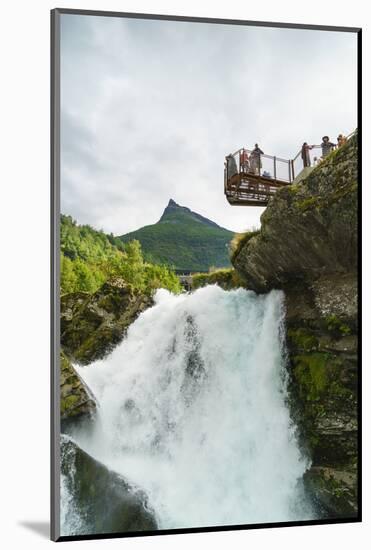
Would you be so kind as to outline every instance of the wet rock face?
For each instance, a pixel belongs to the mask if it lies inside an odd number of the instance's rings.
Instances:
[[[302,284],[285,292],[287,311],[286,320],[290,378],[290,389],[292,414],[299,429],[301,445],[312,460],[312,466],[305,476],[304,481],[309,491],[315,498],[326,517],[355,517],[357,513],[357,461],[358,421],[357,414],[358,364],[357,349],[358,343],[357,324],[353,309],[354,295],[349,290],[354,288],[356,281],[354,275],[337,277],[333,276],[331,282],[328,277],[309,288]],[[340,306],[341,295],[344,300]]]
[[[233,265],[250,287],[258,292],[266,292],[274,288],[284,288],[286,297],[286,322],[292,416],[298,426],[300,443],[312,460],[312,466],[305,476],[304,482],[326,517],[354,517],[357,513],[357,390],[358,386],[357,281],[357,136],[353,136],[343,147],[332,154],[309,174],[302,182],[282,189],[273,197],[261,218],[261,231],[245,240],[232,259]]]
[[[249,240],[233,258],[234,267],[244,276],[250,287],[257,291],[266,291],[272,288],[282,288],[296,280],[304,280],[309,283],[325,273],[348,273],[357,269],[357,142],[355,136],[341,148],[333,153],[309,174],[303,182],[280,189],[269,203],[261,218],[262,225],[260,233]]]
[[[62,352],[60,358],[60,396],[61,424],[62,430],[65,430],[71,422],[75,423],[83,419],[93,419],[96,411],[96,404],[95,399],[88,387],[84,383],[64,353]]]
[[[319,507],[327,517],[336,518],[347,518],[356,517],[357,513],[357,492],[355,489],[357,486],[357,473],[345,470],[337,470],[332,468],[320,467],[312,467],[304,476],[304,482],[307,488],[314,498],[318,503]]]
[[[96,360],[101,359],[111,352],[114,348],[123,338],[128,327],[143,310],[152,305],[152,299],[148,296],[134,290],[120,279],[116,279],[106,283],[93,294],[79,292],[66,295],[61,297],[61,346],[67,357],[81,365],[86,365]]]
[[[313,283],[312,288],[314,295],[315,304],[322,316],[335,316],[341,318],[346,319],[350,322],[357,319],[358,283],[356,272],[349,272],[345,274],[333,274],[325,275],[319,278]]]
[[[79,448],[75,442],[66,436],[62,436],[61,443],[61,462],[62,488],[64,507],[62,511],[62,535],[78,535],[131,532],[157,529],[156,521],[152,512],[149,508],[145,494],[141,491],[129,485],[122,476],[110,470]]]

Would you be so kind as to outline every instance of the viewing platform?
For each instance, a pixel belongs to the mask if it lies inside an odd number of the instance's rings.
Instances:
[[[226,156],[224,174],[224,189],[227,200],[231,205],[266,206],[270,197],[281,187],[289,185],[293,183],[295,179],[295,160],[288,160],[273,156],[262,154],[254,157],[254,152],[247,149],[240,149],[233,154]]]
[[[316,165],[321,161],[322,151],[322,145],[308,145],[304,160],[301,148],[293,159],[285,159],[265,154],[261,151],[242,148],[233,153],[226,156],[224,166],[224,193],[230,205],[253,206],[266,207],[269,200],[279,188],[297,183],[307,176]],[[351,137],[353,133],[345,137],[345,141]],[[335,147],[335,143],[330,145]]]

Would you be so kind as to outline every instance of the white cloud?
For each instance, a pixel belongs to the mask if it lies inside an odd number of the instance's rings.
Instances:
[[[237,231],[258,224],[262,209],[230,206],[223,196],[223,171],[224,155],[243,146],[252,146],[257,140],[266,153],[291,159],[304,141],[318,142],[324,133],[331,136],[352,131],[356,123],[356,34],[347,33],[140,20],[62,14],[62,210],[80,221],[119,235],[157,221],[170,198],[212,219],[221,225]]]

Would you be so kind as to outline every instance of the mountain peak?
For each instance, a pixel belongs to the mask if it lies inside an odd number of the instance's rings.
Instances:
[[[216,228],[221,228],[218,224],[184,206],[177,204],[171,197],[159,221],[160,222],[172,222],[170,223],[184,222],[185,218],[194,222],[196,222]]]
[[[180,205],[170,198],[158,223],[143,227],[120,237],[123,242],[129,242],[135,239],[140,241],[145,258],[150,258],[152,262],[171,266],[175,269],[186,272],[208,271],[210,266],[225,267],[230,266],[228,247],[234,233],[219,226],[214,222],[184,206]]]
[[[176,214],[181,212],[184,208],[178,204],[172,199],[170,197],[170,199],[167,205],[164,210],[162,215],[159,221],[160,222],[167,220],[174,217],[174,214],[176,217]]]

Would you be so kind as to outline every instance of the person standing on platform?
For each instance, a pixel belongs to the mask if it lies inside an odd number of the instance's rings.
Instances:
[[[322,139],[321,147],[322,151],[322,157],[323,159],[327,157],[337,145],[331,142],[329,136],[324,136]]]
[[[240,163],[241,171],[245,173],[247,173],[248,172],[250,167],[249,164],[249,157],[248,152],[246,149],[242,149],[241,153],[240,154]]]
[[[340,147],[346,143],[347,139],[343,134],[339,134],[339,136],[337,138],[337,146]]]
[[[262,166],[261,159],[261,155],[264,155],[264,153],[259,147],[257,143],[256,143],[254,148],[250,155],[251,171],[255,174],[259,174]]]
[[[305,142],[304,142],[302,146],[301,153],[301,157],[303,161],[303,167],[310,167],[311,165],[310,153],[308,152],[314,147],[307,144],[309,143]]]

